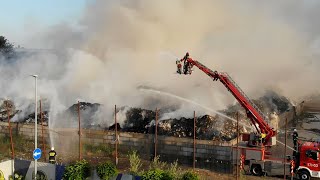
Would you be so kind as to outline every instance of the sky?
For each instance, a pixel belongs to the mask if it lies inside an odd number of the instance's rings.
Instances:
[[[71,23],[80,17],[87,2],[86,0],[31,0],[27,1],[15,0],[0,0],[0,8],[1,6],[0,15],[0,34],[4,35],[8,39],[14,43],[20,44],[24,42],[20,40],[27,34],[32,32],[29,31],[34,31],[34,29],[40,29],[54,25],[62,22]]]

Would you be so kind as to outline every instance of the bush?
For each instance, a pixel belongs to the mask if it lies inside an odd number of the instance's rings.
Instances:
[[[13,176],[11,175],[9,176],[9,180],[25,180],[25,177],[21,175],[19,174],[21,173],[16,172],[15,171]],[[2,180],[1,177],[0,180]]]
[[[176,177],[173,179],[180,179],[181,175],[182,177],[182,172],[181,168],[178,167],[178,161],[173,162],[175,163],[171,163],[167,171],[174,177]]]
[[[89,163],[85,160],[80,160],[82,161],[77,161],[75,164],[67,166],[64,173],[63,178],[65,180],[81,180],[85,179],[90,176],[90,167]]]
[[[191,171],[187,171],[187,172],[183,174],[182,179],[183,180],[199,180],[200,179],[198,175]]]
[[[162,180],[164,171],[160,169],[153,169],[155,170],[150,170],[146,172],[143,174],[141,179],[144,180]]]
[[[169,171],[165,171],[162,173],[162,177],[161,180],[174,180],[175,178],[174,174],[173,174]]]
[[[117,172],[116,166],[112,163],[108,161],[107,162],[99,164],[97,167],[97,173],[100,178],[104,180],[107,180],[112,177],[116,175],[118,171]]]
[[[131,174],[134,175],[138,175],[139,173],[139,171],[142,165],[139,155],[138,156],[137,151],[133,151],[128,155],[130,164],[130,169],[129,169]]]
[[[151,170],[158,169],[165,169],[167,167],[167,163],[166,162],[162,162],[158,159],[161,157],[158,156],[154,158],[154,159],[150,164],[149,169],[153,169]]]
[[[182,171],[179,167],[178,169],[178,164],[176,160],[175,162],[170,164],[170,167],[167,163],[159,161],[159,157],[155,157],[153,161],[151,163],[149,167],[149,171],[141,173],[142,175],[142,179],[145,180],[153,179],[166,180],[180,180],[182,175]]]

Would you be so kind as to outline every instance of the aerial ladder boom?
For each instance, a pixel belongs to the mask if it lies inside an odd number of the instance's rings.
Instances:
[[[246,110],[247,117],[249,118],[256,129],[258,133],[264,132],[266,135],[264,143],[264,145],[268,145],[269,144],[269,140],[276,135],[276,132],[270,127],[266,121],[267,118],[262,112],[248,97],[234,81],[226,72],[218,73],[217,71],[213,71],[204,65],[197,61],[192,59],[193,58],[186,58],[185,61],[187,61],[192,66],[196,66],[210,77],[215,81],[220,80],[220,81],[231,93],[237,100],[242,107]]]

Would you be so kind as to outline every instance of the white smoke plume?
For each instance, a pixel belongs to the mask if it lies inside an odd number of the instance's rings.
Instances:
[[[26,47],[46,49],[54,49],[54,51],[43,51],[24,56],[13,64],[0,63],[0,89],[3,97],[9,97],[14,100],[34,98],[33,79],[28,75],[33,74],[39,74],[39,96],[51,99],[51,110],[50,121],[57,124],[60,119],[55,119],[57,113],[75,103],[79,97],[88,101],[103,104],[106,124],[113,122],[113,105],[139,107],[151,109],[173,106],[180,108],[175,115],[180,116],[184,110],[190,117],[196,108],[166,97],[162,97],[158,94],[147,94],[138,90],[137,86],[146,86],[172,93],[195,101],[213,109],[222,109],[235,100],[219,82],[213,82],[203,73],[195,68],[194,74],[186,76],[174,74],[176,70],[175,63],[176,57],[182,58],[185,52],[189,51],[192,57],[198,60],[213,70],[227,71],[249,96],[254,98],[262,94],[266,89],[273,88],[293,100],[298,99],[306,95],[319,92],[319,79],[318,73],[319,61],[319,31],[320,26],[317,15],[320,2],[310,1],[276,1],[258,2],[249,0],[240,2],[204,0],[200,1],[184,0],[171,1],[141,0],[134,1],[128,0],[90,1],[75,26],[62,23],[34,35],[24,38]]]

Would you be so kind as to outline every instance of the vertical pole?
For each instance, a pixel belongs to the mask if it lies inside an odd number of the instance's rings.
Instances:
[[[193,135],[194,135],[193,140],[193,147],[194,145],[193,150],[193,170],[195,170],[195,161],[196,157],[195,159],[196,153],[196,119],[195,110],[194,113],[194,124],[193,122],[194,126],[194,130]]]
[[[46,163],[46,147],[44,139],[44,132],[43,119],[42,104],[41,98],[40,100],[40,115],[41,123],[42,133],[42,137],[43,151],[44,156],[45,160]]]
[[[6,102],[7,111],[8,121],[9,132],[10,136],[11,150],[11,154],[13,160],[14,158],[14,147],[13,142],[12,131],[10,121],[10,110],[8,100]]]
[[[37,113],[38,115],[37,110],[37,75],[34,75],[35,79],[35,149],[37,149]],[[37,161],[35,158],[35,173],[34,171],[35,175],[35,179],[37,179],[36,174],[37,176]]]
[[[156,107],[156,111],[155,124],[155,148],[154,155],[155,153],[154,158],[158,157],[157,156],[157,135],[158,131],[157,133],[158,125],[158,110]]]
[[[287,141],[287,117],[285,120],[285,142],[284,157],[284,179],[286,179],[286,155]]]
[[[238,158],[239,144],[239,112],[237,112],[237,141],[236,156],[236,179],[238,180],[239,178],[239,173],[238,160],[239,162]]]
[[[78,117],[79,131],[79,162],[82,158],[82,151],[81,136],[81,126],[80,111],[80,103],[78,100]]]
[[[115,156],[116,166],[118,163],[118,142],[117,127],[117,120],[116,113],[117,115],[116,108],[116,104],[115,106],[115,112],[113,113],[115,113],[114,117],[115,125]]]

